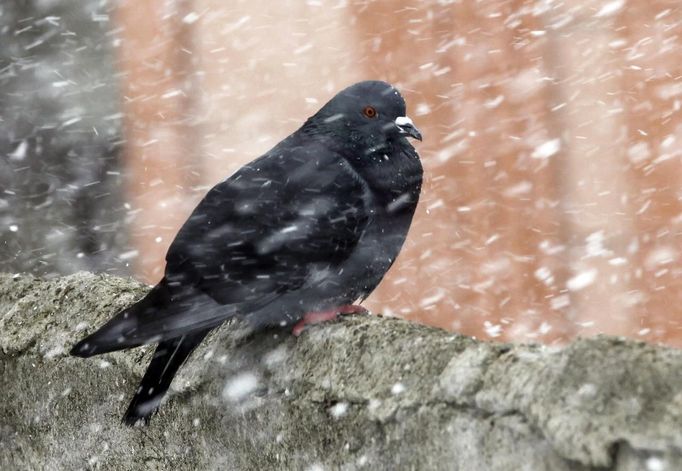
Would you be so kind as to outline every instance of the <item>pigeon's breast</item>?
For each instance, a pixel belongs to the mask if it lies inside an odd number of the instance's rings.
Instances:
[[[354,274],[353,281],[349,284],[353,289],[359,290],[358,297],[366,297],[376,288],[396,259],[406,239],[419,198],[422,181],[422,166],[414,149],[410,146],[406,149],[394,149],[391,156],[376,166],[368,177],[368,182],[372,195],[370,210],[371,216],[370,221],[359,243],[355,254],[348,262]]]
[[[376,288],[396,259],[406,239],[417,202],[414,193],[404,193],[385,204],[376,207],[372,218],[353,255],[347,262],[347,268],[349,277],[348,286],[356,297],[366,297]]]

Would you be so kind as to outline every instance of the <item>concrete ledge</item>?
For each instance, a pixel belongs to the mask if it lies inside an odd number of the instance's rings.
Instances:
[[[138,297],[148,288],[133,281],[114,277],[83,273],[45,281],[26,275],[0,275],[0,369],[2,393],[0,404],[0,469],[268,469],[569,470],[682,470],[682,351],[615,338],[581,339],[561,350],[532,345],[492,344],[399,320],[362,316],[312,328],[297,339],[273,331],[252,335],[238,325],[226,325],[209,338],[182,369],[169,400],[147,428],[131,428],[120,425],[120,417],[147,364],[150,347],[83,360],[65,355],[73,342]]]

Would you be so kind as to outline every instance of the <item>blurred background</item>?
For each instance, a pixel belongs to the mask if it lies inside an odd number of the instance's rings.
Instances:
[[[360,79],[384,79],[399,87],[408,102],[408,113],[425,136],[417,146],[427,172],[422,197],[407,243],[395,266],[367,303],[370,309],[487,339],[563,343],[579,335],[608,333],[682,346],[682,149],[682,6],[678,0],[374,0],[242,1],[200,0],[128,0],[112,1],[2,0],[0,16],[0,270],[51,275],[83,270],[128,275],[152,284],[162,277],[165,252],[178,228],[206,190],[295,130],[338,90]]]

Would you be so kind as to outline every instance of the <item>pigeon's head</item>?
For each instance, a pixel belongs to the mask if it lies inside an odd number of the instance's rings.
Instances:
[[[405,101],[396,88],[383,81],[364,81],[355,84],[341,91],[334,97],[311,119],[318,127],[343,138],[353,144],[371,150],[375,149],[379,150],[392,142],[403,141],[406,136],[421,140],[421,134],[406,114]]]

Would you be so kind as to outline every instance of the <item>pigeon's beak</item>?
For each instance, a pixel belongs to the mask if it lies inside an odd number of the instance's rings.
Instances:
[[[396,118],[395,123],[399,130],[401,134],[405,134],[410,136],[420,141],[422,140],[422,136],[420,132],[414,125],[412,121],[409,117],[405,116],[400,117]]]

